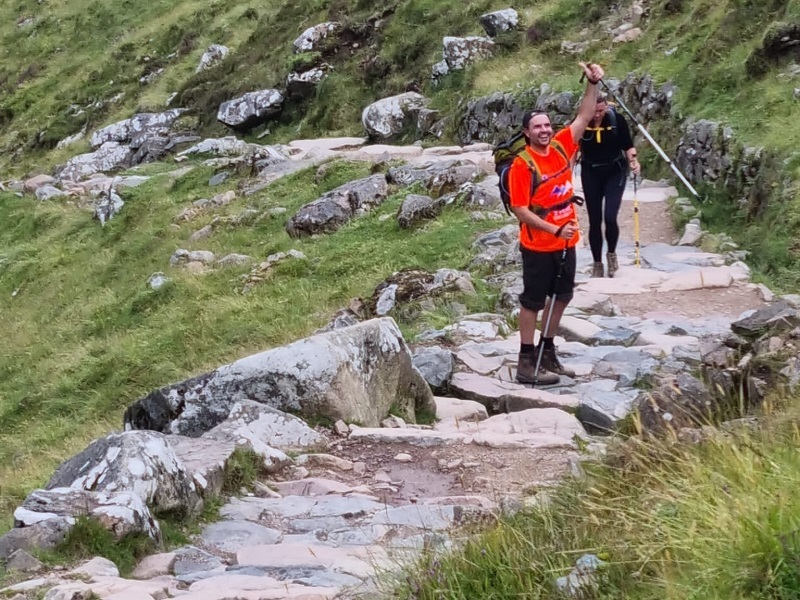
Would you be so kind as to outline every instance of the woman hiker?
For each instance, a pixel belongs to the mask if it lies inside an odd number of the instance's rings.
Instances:
[[[629,169],[635,176],[639,174],[640,168],[630,129],[624,117],[609,106],[605,95],[598,94],[594,116],[580,139],[581,161],[581,178],[589,220],[589,243],[593,258],[592,277],[603,277],[605,273],[602,259],[603,237],[602,225],[604,220],[607,246],[608,277],[613,277],[619,267],[616,252],[616,248],[619,237],[618,215]]]

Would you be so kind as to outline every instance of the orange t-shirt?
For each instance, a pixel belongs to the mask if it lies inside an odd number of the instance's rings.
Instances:
[[[511,207],[536,205],[545,209],[562,204],[570,199],[574,194],[572,182],[572,169],[568,167],[568,160],[551,145],[543,156],[527,146],[525,150],[534,159],[540,174],[540,182],[536,189],[532,198],[530,197],[532,173],[524,159],[517,156],[512,164],[508,175]],[[523,224],[520,228],[520,242],[523,247],[538,252],[547,252],[563,250],[565,241],[547,232]],[[559,227],[571,221],[577,222],[577,213],[572,202],[565,207],[556,211],[548,212],[544,220]],[[561,144],[570,161],[577,153],[578,145],[573,139],[571,129],[567,127],[554,134],[553,139]],[[580,239],[580,234],[576,233],[568,243],[569,248],[576,246]]]

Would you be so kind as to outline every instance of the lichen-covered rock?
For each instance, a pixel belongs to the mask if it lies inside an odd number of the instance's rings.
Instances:
[[[247,93],[240,97],[223,103],[218,110],[217,119],[224,124],[236,130],[246,131],[266,121],[270,118],[277,115],[281,112],[284,100],[283,94],[276,89],[266,89]]]
[[[443,54],[444,60],[447,64],[450,71],[463,69],[468,65],[477,61],[489,58],[492,56],[495,44],[491,39],[476,36],[460,37],[448,37],[443,38]]]
[[[199,497],[192,481],[162,434],[154,432],[131,431],[111,434],[94,442],[83,451],[60,465],[47,484],[45,489],[64,488],[110,493],[131,492],[136,494],[157,511],[175,511],[193,513],[199,506]]]
[[[117,169],[129,166],[133,153],[130,147],[116,142],[105,142],[96,151],[75,156],[68,161],[57,175],[63,181],[79,181],[97,173],[113,171]]]
[[[361,423],[375,427],[387,416],[391,407],[398,408],[406,419],[414,422],[417,409],[435,411],[430,388],[412,364],[410,353],[396,324],[391,318],[370,320],[347,328],[321,334],[245,358],[200,376],[157,390],[130,406],[124,415],[127,429],[149,429],[197,437],[227,419],[233,404],[242,400],[250,400],[302,416]]]
[[[405,92],[405,93],[382,99],[366,107],[362,113],[362,123],[371,138],[387,139],[402,132],[407,125],[416,123],[417,114],[420,109],[424,108],[429,100],[417,92]]]

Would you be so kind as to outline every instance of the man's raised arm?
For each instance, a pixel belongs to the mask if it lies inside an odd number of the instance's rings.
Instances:
[[[577,143],[583,135],[586,128],[593,118],[596,106],[598,93],[598,84],[605,74],[603,69],[599,65],[591,63],[579,63],[587,79],[587,86],[576,117],[570,125],[570,129],[572,133],[573,140]]]

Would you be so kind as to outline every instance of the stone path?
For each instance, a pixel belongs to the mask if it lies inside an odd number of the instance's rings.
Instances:
[[[197,600],[301,598],[306,600],[363,597],[376,590],[386,573],[411,560],[422,549],[449,548],[458,537],[458,525],[492,519],[501,512],[511,512],[546,497],[546,490],[564,476],[581,471],[578,462],[603,453],[603,438],[594,435],[616,429],[627,416],[640,392],[636,384],[653,373],[685,373],[700,363],[704,340],[728,333],[730,324],[742,311],[762,305],[744,264],[691,247],[673,247],[666,202],[676,190],[651,182],[638,193],[642,214],[642,268],[633,267],[630,189],[623,206],[620,271],[615,279],[589,279],[591,257],[585,245],[578,252],[578,286],[556,342],[565,362],[576,370],[576,378],[543,390],[514,383],[519,334],[506,335],[503,319],[495,315],[465,315],[446,330],[424,332],[415,343],[453,356],[455,371],[447,376],[454,398],[437,398],[437,423],[433,426],[408,425],[393,417],[380,428],[350,427],[327,437],[327,454],[302,454],[270,481],[259,482],[256,492],[230,499],[220,510],[221,521],[207,526],[187,547],[146,559],[129,580],[120,578],[114,566],[94,560],[79,578],[59,571],[0,591],[4,597],[27,598],[31,590],[48,590],[45,600],[97,597],[110,600],[152,600],[169,597]],[[366,147],[357,139],[293,143],[296,161],[305,165],[332,156],[401,157],[414,161],[460,158],[492,169],[487,147],[433,149]],[[488,279],[501,289],[501,303],[511,313],[522,282],[515,260],[516,226],[512,224],[479,240],[475,250],[495,272]],[[192,460],[189,468],[206,474],[201,460]],[[589,450],[579,454],[577,439]]]

